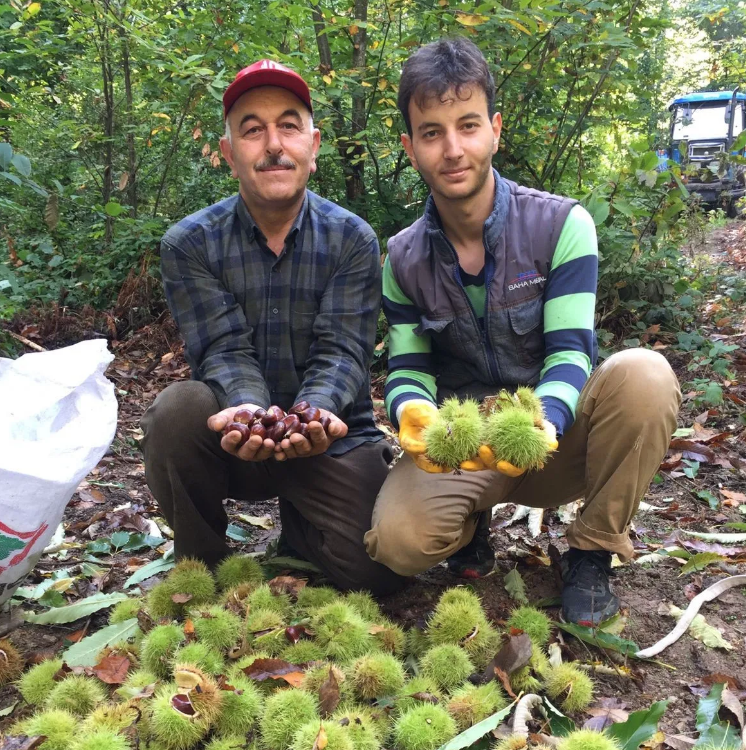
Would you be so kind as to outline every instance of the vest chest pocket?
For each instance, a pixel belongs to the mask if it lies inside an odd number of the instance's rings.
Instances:
[[[414,333],[419,336],[427,334],[431,337],[434,352],[438,351],[453,356],[472,361],[481,349],[478,337],[474,338],[474,333],[468,329],[472,327],[454,316],[437,319],[432,319],[421,315],[419,325],[414,329]]]
[[[542,365],[545,355],[543,328],[543,297],[537,297],[529,301],[518,304],[508,309],[510,324],[517,352],[521,361],[524,366]]]

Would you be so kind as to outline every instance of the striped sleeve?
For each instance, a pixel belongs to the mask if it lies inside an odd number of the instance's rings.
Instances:
[[[383,267],[383,310],[388,323],[389,339],[388,374],[385,387],[385,403],[389,419],[398,431],[398,408],[407,401],[415,399],[424,399],[436,403],[436,379],[432,372],[432,349],[430,337],[426,335],[418,335],[413,332],[420,322],[420,314],[417,307],[405,296],[394,276],[388,256]]]
[[[544,298],[544,314],[545,358],[536,392],[542,399],[547,419],[556,427],[558,436],[563,434],[573,423],[579,395],[591,371],[594,355],[594,320],[598,270],[598,253],[595,226],[592,218],[583,207],[576,205],[569,213],[559,238],[546,284]]]

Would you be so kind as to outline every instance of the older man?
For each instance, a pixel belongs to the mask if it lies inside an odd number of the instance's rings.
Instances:
[[[374,342],[380,299],[380,254],[377,239],[367,222],[306,189],[309,177],[315,170],[321,135],[313,125],[311,95],[303,79],[288,68],[264,59],[241,71],[223,95],[226,134],[220,148],[239,183],[239,192],[182,220],[166,232],[161,245],[162,275],[169,307],[184,339],[193,380],[168,386],[143,417],[145,464],[148,484],[174,531],[176,557],[194,556],[213,566],[227,555],[225,497],[254,500],[278,497],[284,539],[289,547],[318,566],[341,588],[368,588],[381,594],[397,587],[403,579],[367,556],[363,544],[376,495],[385,478],[392,453],[374,424],[368,370]],[[237,431],[221,434],[239,408],[278,405],[286,410],[304,399],[331,420],[326,431],[319,422],[310,422],[308,438],[296,433],[278,444],[255,435],[242,445]]]

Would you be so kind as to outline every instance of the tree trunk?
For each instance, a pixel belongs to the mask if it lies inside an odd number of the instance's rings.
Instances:
[[[365,195],[364,172],[364,162],[361,158],[364,152],[364,145],[356,145],[350,155],[351,159],[352,179],[347,181],[346,190],[348,203],[365,219],[367,213],[364,203]],[[367,29],[361,23],[356,34],[352,35],[353,46],[352,61],[352,66],[358,73],[361,80],[365,72],[367,52]],[[356,135],[365,129],[366,111],[366,100],[364,90],[360,86],[352,96],[352,140],[364,140]],[[367,23],[368,5],[368,0],[355,0],[354,7],[354,21]]]
[[[103,0],[103,11],[97,20],[97,26],[99,38],[99,54],[101,63],[102,85],[104,100],[103,128],[104,134],[104,157],[102,187],[102,202],[105,207],[111,200],[112,190],[114,114],[114,100],[108,16],[110,8],[110,0]],[[113,218],[107,215],[105,222],[105,247],[110,247],[113,231]]]
[[[134,132],[132,125],[133,96],[132,89],[129,47],[125,28],[120,24],[120,34],[122,42],[121,53],[125,87],[125,96],[127,108],[127,122],[129,126],[127,136],[127,159],[129,180],[127,190],[127,199],[130,206],[130,214],[131,218],[137,218],[138,212],[137,177],[136,173],[137,169]],[[125,18],[123,13],[122,20]]]

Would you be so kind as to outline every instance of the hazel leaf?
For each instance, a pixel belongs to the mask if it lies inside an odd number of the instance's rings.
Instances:
[[[504,586],[507,592],[513,599],[522,604],[528,605],[529,603],[524,582],[519,572],[514,567],[504,578]]]

